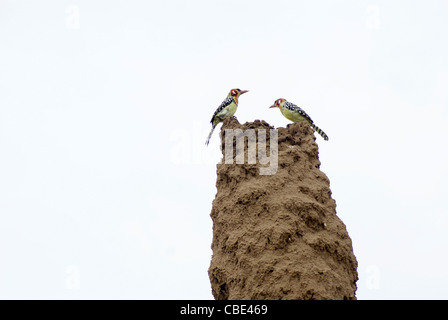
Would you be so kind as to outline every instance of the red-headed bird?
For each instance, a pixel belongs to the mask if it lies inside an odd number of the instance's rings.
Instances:
[[[230,117],[234,115],[237,109],[238,105],[238,97],[242,94],[248,92],[248,90],[232,89],[224,100],[214,113],[211,120],[212,128],[206,141],[206,145],[208,145],[211,137],[216,126],[221,122],[222,122],[225,117]]]
[[[299,122],[305,120],[309,123],[311,127],[323,137],[323,139],[327,141],[329,139],[327,135],[318,127],[313,123],[313,121],[307,113],[302,109],[296,105],[292,103],[287,101],[286,99],[282,98],[275,100],[274,104],[269,107],[274,108],[278,107],[283,115],[285,117],[290,120],[294,122]]]

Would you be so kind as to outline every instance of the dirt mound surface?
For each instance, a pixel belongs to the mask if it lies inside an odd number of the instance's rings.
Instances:
[[[357,263],[345,225],[336,214],[336,204],[331,195],[329,178],[319,169],[318,149],[313,131],[306,122],[290,124],[285,128],[278,128],[278,168],[275,174],[260,175],[260,168],[268,166],[259,163],[247,164],[248,147],[246,142],[244,148],[246,155],[244,164],[228,164],[222,163],[217,165],[217,193],[213,203],[211,214],[213,225],[212,259],[209,269],[209,277],[215,299],[356,299]],[[270,149],[269,132],[273,127],[263,121],[240,124],[236,119],[226,118],[221,129],[223,157],[225,153],[224,129],[256,130],[265,129],[267,133],[267,148]]]

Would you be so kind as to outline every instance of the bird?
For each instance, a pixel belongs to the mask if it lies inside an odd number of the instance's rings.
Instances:
[[[294,122],[299,122],[305,120],[309,123],[312,128],[322,136],[324,140],[328,141],[329,139],[328,135],[323,132],[320,128],[315,125],[310,117],[303,109],[292,103],[282,98],[278,98],[280,99],[275,100],[274,104],[269,107],[274,108],[278,107],[283,115],[285,117],[290,120]]]
[[[206,145],[208,145],[211,137],[216,126],[221,122],[222,122],[225,117],[232,117],[235,113],[237,109],[238,105],[238,100],[239,96],[249,91],[247,90],[231,89],[227,96],[214,113],[211,120],[212,128],[208,136],[206,141]]]

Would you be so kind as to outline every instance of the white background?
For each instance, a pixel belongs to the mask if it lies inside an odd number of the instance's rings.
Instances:
[[[212,223],[209,215],[215,194],[216,164],[220,158],[217,129],[208,148],[204,146],[211,116],[232,87],[251,90],[241,97],[236,115],[241,123],[261,119],[277,127],[288,124],[279,111],[267,108],[280,96],[302,106],[331,139],[327,142],[317,136],[322,170],[329,177],[339,217],[345,222],[359,263],[358,299],[448,299],[447,215],[448,61],[448,1],[441,1],[329,1],[194,1],[46,1],[0,0],[0,299],[212,299],[207,270],[211,258]]]

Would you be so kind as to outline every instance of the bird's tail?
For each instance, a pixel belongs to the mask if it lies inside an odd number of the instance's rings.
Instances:
[[[212,128],[208,136],[205,144],[208,146],[209,142],[215,128],[216,127],[212,125]]]
[[[320,128],[313,124],[311,124],[311,127],[318,133],[322,136],[324,140],[328,141],[329,139],[329,138]]]

